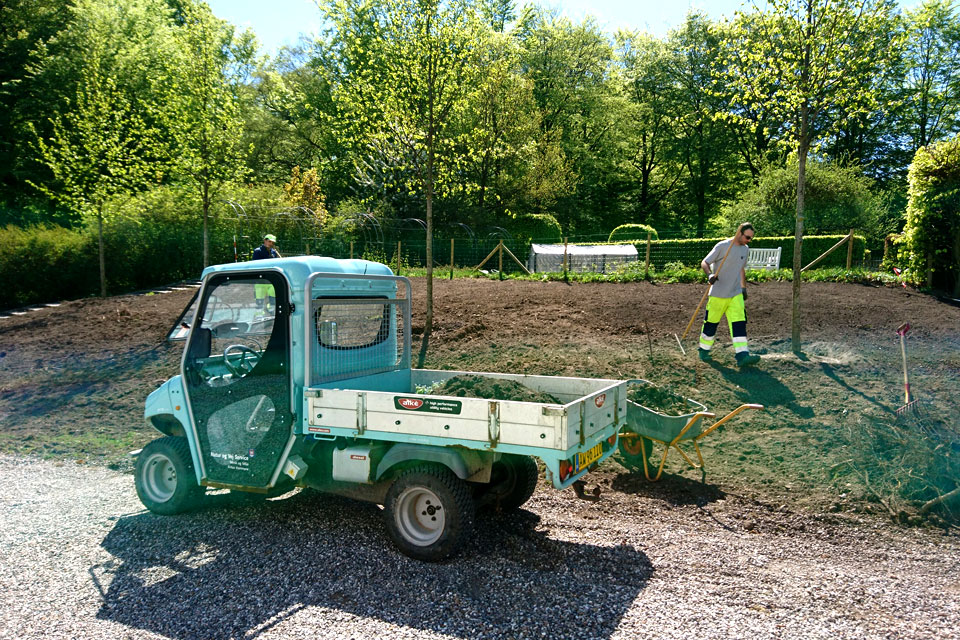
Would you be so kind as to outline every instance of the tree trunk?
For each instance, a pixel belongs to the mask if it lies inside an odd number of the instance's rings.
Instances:
[[[794,252],[793,262],[792,311],[792,349],[794,353],[801,353],[801,309],[800,300],[802,257],[802,245],[804,214],[805,168],[809,144],[807,139],[808,117],[808,102],[804,100],[801,110],[801,132],[798,153],[798,174],[796,220]]]
[[[100,297],[105,298],[107,294],[105,263],[105,249],[103,237],[103,215],[102,217],[103,202],[97,204],[98,237],[99,257],[100,285]]]
[[[433,316],[433,261],[432,238],[433,227],[432,212],[432,205],[434,186],[434,172],[435,154],[434,145],[436,130],[436,123],[434,119],[434,101],[433,82],[428,80],[428,122],[426,139],[427,155],[425,188],[426,196],[426,295],[426,315],[423,334],[417,367],[423,368],[432,330]],[[432,80],[432,72],[429,79]]]
[[[209,244],[208,227],[209,201],[209,185],[205,184],[202,187],[202,200],[203,222],[203,267],[206,268],[209,264]]]

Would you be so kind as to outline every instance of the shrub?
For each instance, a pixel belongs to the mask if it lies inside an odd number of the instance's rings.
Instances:
[[[608,239],[609,243],[638,242],[642,241],[645,242],[649,233],[652,240],[657,240],[659,237],[656,229],[648,225],[640,224],[625,224],[617,227],[612,231]]]
[[[906,261],[912,273],[914,282],[926,281],[936,287],[952,291],[955,298],[960,296],[960,136],[950,141],[934,144],[918,150],[909,171],[909,189],[906,225],[904,229],[906,244]]]
[[[879,236],[875,240],[882,242],[883,233],[878,226],[878,220],[884,216],[884,201],[872,192],[873,183],[856,168],[827,163],[809,162],[807,166],[806,177],[804,230],[812,235],[847,232],[851,227],[870,234],[876,229]],[[796,162],[783,167],[770,166],[761,174],[758,185],[745,192],[739,200],[726,206],[722,214],[725,227],[732,232],[743,221],[751,221],[760,235],[789,235],[795,232],[798,170]]]
[[[508,226],[518,246],[528,244],[532,241],[543,243],[562,243],[562,228],[554,216],[544,213],[538,214],[529,214],[517,216]]]

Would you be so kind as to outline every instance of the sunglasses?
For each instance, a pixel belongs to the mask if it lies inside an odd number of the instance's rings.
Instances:
[[[753,234],[749,235],[743,234],[743,238],[747,241],[748,241],[752,240],[754,236]]]

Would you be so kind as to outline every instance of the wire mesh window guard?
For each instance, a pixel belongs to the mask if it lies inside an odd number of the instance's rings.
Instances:
[[[312,385],[409,367],[409,299],[379,297],[357,298],[321,298],[312,299],[311,318],[311,337],[308,343],[310,352],[308,378],[308,384]]]

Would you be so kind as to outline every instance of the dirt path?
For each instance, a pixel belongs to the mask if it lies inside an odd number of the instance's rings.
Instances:
[[[733,494],[709,493],[676,484],[668,489],[635,493],[631,476],[613,478],[621,486],[595,505],[574,500],[571,493],[540,487],[527,508],[515,515],[480,518],[474,540],[461,557],[440,565],[416,563],[393,550],[382,529],[380,512],[375,506],[302,493],[260,504],[238,504],[221,495],[202,511],[173,517],[154,516],[141,510],[129,475],[83,465],[42,462],[0,456],[0,483],[6,488],[0,500],[0,626],[3,636],[23,638],[291,638],[532,638],[546,636],[625,639],[656,633],[658,638],[944,638],[960,625],[960,550],[957,539],[915,530],[894,530],[875,520],[796,514],[787,506],[771,508]]]

